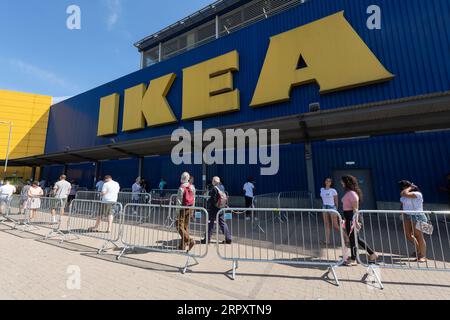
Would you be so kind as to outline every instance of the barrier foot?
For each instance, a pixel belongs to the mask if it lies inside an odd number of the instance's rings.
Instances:
[[[189,267],[195,266],[199,264],[198,260],[194,257],[190,256],[188,256],[186,263],[182,271],[182,274],[186,274],[187,271]],[[195,262],[195,264],[191,265],[189,265],[189,263],[192,258]]]
[[[109,243],[113,243],[115,245],[114,243],[108,240],[109,241],[106,241],[103,245],[97,252],[97,254],[101,255],[103,253],[107,251],[105,250],[107,246]]]
[[[236,278],[236,270],[237,270],[239,266],[238,265],[238,261],[233,261],[232,270],[232,280],[235,280]]]
[[[75,237],[75,238],[70,240],[71,241],[75,240],[79,240],[80,238],[80,237],[74,234],[69,234],[71,233],[67,234],[61,233],[62,237],[59,243],[61,246],[66,240],[68,243],[67,235],[71,235]]]
[[[372,276],[378,284],[380,289],[382,290],[384,289],[384,285],[382,283],[378,273],[372,265],[368,266],[367,275]]]
[[[126,246],[121,250],[121,251],[117,257],[116,256],[116,260],[120,260],[125,253],[128,249],[132,249],[132,247]]]
[[[55,237],[60,236],[61,236],[61,242],[63,242],[65,237],[65,234],[59,230],[51,230],[44,238],[44,240],[48,240]]]
[[[330,266],[328,270],[328,274],[331,273],[332,273],[332,274],[337,286],[340,286],[340,283],[336,272],[337,266]]]
[[[34,226],[28,221],[24,221],[23,225],[23,229],[21,231],[22,233],[29,232],[37,230],[39,230],[39,228]],[[16,230],[18,230],[18,226],[20,226],[21,225],[16,222],[14,225],[13,229]]]

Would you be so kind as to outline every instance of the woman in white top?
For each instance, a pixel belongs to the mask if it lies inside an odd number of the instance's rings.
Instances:
[[[34,183],[33,181],[31,188],[29,188],[28,192],[27,209],[30,210],[29,221],[33,220],[36,215],[37,211],[40,207],[41,206],[41,202],[40,198],[44,196],[44,193],[42,189],[37,181],[35,181]]]
[[[409,181],[404,180],[399,182],[399,184],[401,191],[401,200],[402,208],[405,213],[403,214],[404,230],[407,240],[414,244],[416,251],[410,255],[415,258],[417,262],[423,263],[427,262],[426,255],[426,242],[422,232],[416,228],[418,222],[423,222],[428,223],[428,219],[424,212],[423,206],[424,200],[419,188]]]
[[[333,210],[337,211],[339,203],[338,194],[336,190],[332,188],[333,182],[331,178],[327,178],[325,181],[324,186],[320,191],[320,195],[322,199],[323,205],[323,209],[329,210]],[[323,217],[325,226],[326,244],[330,243],[331,226],[338,232],[340,231],[339,221],[339,217],[333,213],[324,212]]]

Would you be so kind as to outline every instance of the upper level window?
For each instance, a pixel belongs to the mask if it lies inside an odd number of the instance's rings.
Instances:
[[[159,46],[154,48],[153,48],[145,52],[143,58],[143,67],[147,67],[156,63],[159,62]]]
[[[170,58],[199,46],[216,39],[216,33],[220,36],[225,36],[244,27],[275,14],[283,11],[296,5],[304,3],[309,0],[255,0],[219,17],[218,31],[216,28],[216,23],[215,19],[208,22],[196,28],[192,29],[181,35],[161,43],[161,57],[159,57],[160,51],[158,46],[145,51],[143,59],[143,68],[153,64]]]

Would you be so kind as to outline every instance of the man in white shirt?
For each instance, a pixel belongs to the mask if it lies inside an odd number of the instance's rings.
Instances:
[[[244,193],[245,197],[245,204],[246,208],[252,208],[253,206],[253,202],[255,190],[255,187],[253,183],[253,179],[251,176],[244,185],[243,188]],[[250,220],[252,215],[253,215],[253,212],[247,212],[247,215],[246,220]]]
[[[5,207],[7,207],[12,196],[16,191],[16,190],[15,186],[11,185],[9,181],[7,180],[3,183],[6,183],[0,187],[0,214],[2,214],[7,211],[5,211]]]
[[[55,196],[54,196],[56,200],[55,201],[54,207],[52,209],[52,223],[56,223],[56,210],[60,210],[60,217],[64,216],[65,208],[67,204],[68,198],[71,192],[72,187],[70,183],[65,179],[67,179],[66,175],[61,175],[58,182],[54,185],[53,192]]]
[[[102,198],[102,202],[100,210],[100,214],[97,217],[95,226],[89,229],[89,231],[94,232],[98,232],[98,228],[101,222],[102,216],[108,216],[108,226],[107,233],[111,233],[113,224],[114,218],[113,206],[117,203],[118,197],[120,190],[120,184],[113,180],[111,176],[107,175],[109,176],[105,176],[104,183],[101,194]]]

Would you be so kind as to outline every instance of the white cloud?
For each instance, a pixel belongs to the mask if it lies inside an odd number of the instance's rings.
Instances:
[[[13,68],[24,74],[29,75],[37,79],[37,80],[44,81],[49,84],[58,86],[63,89],[73,91],[78,91],[79,89],[75,86],[66,81],[64,78],[60,77],[53,73],[49,71],[27,63],[21,60],[17,59],[11,59],[10,64]]]
[[[121,0],[104,0],[104,2],[106,6],[108,11],[108,15],[106,21],[107,28],[110,32],[118,22],[121,9],[122,9]]]

